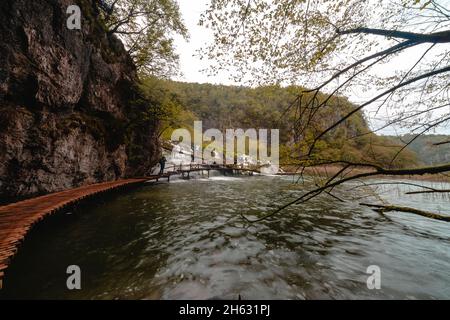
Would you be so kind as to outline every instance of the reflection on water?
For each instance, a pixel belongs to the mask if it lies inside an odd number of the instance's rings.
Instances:
[[[318,197],[306,205],[291,207],[272,220],[250,225],[244,224],[240,214],[244,213],[251,217],[268,212],[287,199],[303,193],[304,185],[291,185],[292,179],[287,177],[256,177],[217,177],[151,185],[120,195],[113,196],[99,204],[80,209],[70,215],[60,215],[41,224],[25,243],[7,274],[2,294],[4,298],[167,299],[208,299],[213,298],[236,299],[239,293],[243,299],[259,299],[432,298],[450,298],[450,224],[405,213],[379,214],[350,202],[343,203],[328,197]],[[82,291],[68,291],[66,287],[66,267],[73,264],[80,265],[82,272]],[[381,269],[381,290],[368,290],[366,284],[368,265],[378,265]],[[414,199],[423,207],[446,209],[450,207],[448,198],[435,199],[422,196]],[[394,204],[402,204],[403,194],[380,193]],[[337,195],[347,192],[347,186],[335,191]],[[353,191],[363,194],[363,190]]]
[[[401,206],[413,207],[442,214],[450,214],[450,193],[433,193],[411,194],[407,194],[408,192],[425,191],[429,190],[428,188],[439,190],[446,190],[450,189],[450,184],[441,182],[416,181],[400,180],[393,181],[385,180],[378,180],[370,182],[378,184],[372,186],[381,197],[391,203]],[[427,188],[416,187],[415,184],[421,185]],[[381,183],[387,183],[382,185],[377,185]]]

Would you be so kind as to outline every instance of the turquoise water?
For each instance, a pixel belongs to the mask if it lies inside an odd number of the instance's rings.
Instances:
[[[1,298],[118,299],[236,299],[239,295],[244,299],[377,299],[383,298],[418,299],[450,299],[450,224],[406,213],[389,213],[382,215],[359,205],[357,201],[342,202],[327,196],[320,196],[303,205],[290,207],[273,218],[254,224],[245,223],[240,214],[254,218],[303,193],[308,184],[293,184],[290,177],[216,177],[208,179],[176,180],[170,183],[151,184],[120,194],[116,194],[51,218],[37,226],[27,239],[8,270],[1,293]],[[410,199],[403,195],[406,187],[389,186],[376,190],[384,200],[397,204],[409,203],[424,209],[444,212],[450,208],[449,197],[420,195]],[[81,269],[81,290],[69,291],[66,286],[66,267],[77,264]],[[344,186],[334,191],[337,197],[358,196],[366,202],[377,202],[366,189],[349,190],[351,186]],[[381,271],[381,289],[368,290],[366,268],[371,265],[378,265]]]

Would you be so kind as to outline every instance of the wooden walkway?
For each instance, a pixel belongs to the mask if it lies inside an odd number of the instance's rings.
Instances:
[[[47,216],[69,205],[71,205],[81,200],[94,195],[115,189],[136,184],[142,183],[151,179],[156,179],[156,177],[149,178],[127,179],[90,185],[49,194],[7,205],[0,207],[0,288],[1,290],[4,273],[10,261],[17,251],[20,244],[32,226]]]
[[[260,168],[264,166],[250,166],[246,167],[238,165],[232,165],[210,164],[200,164],[192,163],[194,164],[177,165],[173,165],[166,168],[174,170],[169,172],[172,174],[181,174],[193,172],[206,171],[215,170],[223,172],[234,172],[232,173],[240,172],[257,173],[261,173]]]
[[[226,170],[258,172],[255,169],[241,168],[234,166],[192,164],[181,166],[172,166],[172,170],[162,175],[157,175],[146,177],[120,180],[89,185],[50,194],[10,204],[4,206],[0,206],[0,290],[2,287],[2,280],[5,272],[12,258],[17,251],[19,246],[24,239],[29,230],[38,222],[47,216],[52,214],[65,207],[92,196],[98,194],[123,187],[143,183],[150,180],[166,179],[169,181],[171,176],[181,174],[184,178],[186,173],[188,178],[190,172],[201,171],[208,171],[208,177],[210,170],[228,171]]]

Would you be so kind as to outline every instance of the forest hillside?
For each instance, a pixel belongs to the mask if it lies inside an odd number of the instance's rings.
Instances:
[[[299,111],[297,107],[291,105],[298,94],[303,88],[295,86],[284,87],[276,86],[263,86],[254,88],[239,86],[232,86],[178,82],[151,78],[144,78],[142,86],[152,104],[161,106],[165,113],[162,118],[166,120],[162,127],[161,136],[169,139],[173,129],[184,127],[192,130],[193,120],[203,120],[203,129],[216,128],[223,132],[227,129],[247,128],[264,129],[280,129],[280,157],[281,163],[296,163],[307,151],[307,146],[313,138],[315,133],[325,128],[354,107],[345,97],[333,97],[325,108],[320,109],[312,120],[307,130],[299,130],[300,125],[295,120]],[[385,166],[402,167],[414,165],[419,163],[415,154],[409,150],[404,150],[391,165],[390,161],[401,148],[399,143],[389,137],[379,136],[371,133],[363,112],[358,112],[339,127],[317,143],[314,155],[317,159],[332,160],[341,160],[379,164]],[[319,94],[317,99],[322,100],[327,96],[323,94]]]

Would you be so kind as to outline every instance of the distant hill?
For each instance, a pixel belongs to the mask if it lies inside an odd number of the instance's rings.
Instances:
[[[446,141],[450,141],[450,135],[424,135],[415,139],[408,147],[411,150],[416,153],[418,159],[425,164],[433,165],[440,164],[450,163],[450,143],[438,145],[434,144]],[[412,140],[416,136],[412,135],[404,135],[399,137],[393,136],[388,137],[396,142],[403,143],[407,143]]]
[[[300,130],[297,120],[299,112],[303,112],[300,107],[296,105],[289,107],[303,88],[296,86],[283,87],[277,86],[264,86],[253,88],[238,86],[232,86],[164,81],[150,78],[143,82],[144,91],[148,92],[150,100],[154,100],[157,105],[162,104],[175,111],[173,116],[168,116],[166,136],[162,134],[166,139],[170,138],[171,129],[182,127],[189,128],[195,119],[203,121],[203,129],[216,128],[224,132],[225,129],[248,128],[280,129],[280,155],[282,163],[291,163],[304,156],[315,135],[328,127],[356,107],[344,97],[334,97],[328,101],[326,107],[319,109],[305,130]],[[316,159],[343,160],[358,162],[368,162],[381,165],[388,165],[400,147],[388,138],[371,133],[367,123],[362,112],[357,112],[318,142],[313,155]],[[392,166],[399,167],[411,166],[417,163],[415,155],[406,149],[396,160]],[[318,93],[317,100],[322,101],[328,96]],[[303,107],[311,97],[306,97],[302,101]]]

